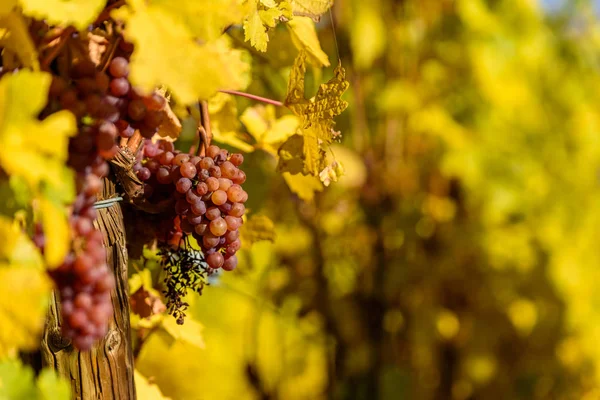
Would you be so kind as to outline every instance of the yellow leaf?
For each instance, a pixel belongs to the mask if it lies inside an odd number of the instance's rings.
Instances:
[[[292,41],[298,50],[305,50],[307,54],[310,63],[318,67],[329,66],[330,64],[327,54],[322,50],[319,41],[315,28],[314,21],[307,17],[295,17],[287,23],[287,25],[290,31]]]
[[[202,336],[202,332],[204,328],[200,323],[191,318],[187,318],[183,325],[177,325],[175,318],[168,317],[163,320],[162,326],[169,335],[174,339],[181,342],[185,342],[201,349],[205,349],[205,344]]]
[[[293,10],[295,14],[301,14],[310,17],[314,19],[317,18],[328,10],[333,4],[333,0],[293,0],[292,2]]]
[[[305,173],[304,137],[300,135],[296,134],[292,136],[285,142],[281,145],[278,151],[279,161],[278,160],[277,170],[281,172],[289,172],[293,174]]]
[[[94,21],[106,4],[106,0],[71,0],[67,1],[61,0],[19,0],[25,14],[39,19],[46,20],[51,24],[63,25],[67,25],[71,24],[80,30],[86,29],[90,23]]]
[[[288,172],[284,172],[282,175],[291,191],[296,194],[300,198],[305,201],[312,201],[314,197],[315,192],[319,192],[323,191],[323,186],[319,179],[313,176],[308,176],[299,174],[293,175]]]
[[[269,37],[266,29],[262,21],[258,11],[255,11],[245,20],[243,25],[245,37],[245,41],[250,41],[251,45],[260,51],[265,52],[267,48],[267,44]]]
[[[195,38],[201,39],[203,41],[208,41],[216,39],[223,34],[224,30],[230,25],[241,23],[243,16],[243,8],[239,0],[180,0],[174,8],[172,0],[152,0],[151,6],[156,9],[178,21],[178,23],[185,25]]]
[[[134,371],[135,386],[136,388],[136,394],[138,398],[148,400],[167,400],[172,399],[163,395],[159,388],[156,384],[151,384],[136,368]]]
[[[42,214],[42,219],[46,241],[44,252],[44,256],[48,265],[52,267],[57,266],[63,261],[70,247],[70,230],[65,209],[60,204],[56,204],[44,198],[40,199],[40,207]]]
[[[5,15],[0,10],[0,47],[4,48],[4,51],[10,51],[16,54],[24,67],[29,67],[35,70],[39,70],[38,54],[29,34],[28,28],[21,14],[16,12],[12,12]]]
[[[254,151],[254,147],[245,141],[240,134],[240,124],[238,120],[238,116],[237,105],[233,96],[223,93],[217,93],[208,101],[209,112],[211,116],[211,124],[213,140],[221,143],[226,144],[245,152],[250,152]]]
[[[186,105],[197,102],[198,98],[209,99],[218,89],[243,89],[249,82],[249,65],[245,59],[242,51],[232,49],[226,37],[200,44],[195,41],[193,32],[180,20],[167,13],[160,7],[150,5],[146,7],[141,6],[134,11],[126,8],[121,8],[113,11],[112,17],[126,21],[124,36],[136,46],[131,59],[131,80],[133,84],[148,92],[161,85],[165,84],[177,100]]]
[[[40,338],[44,323],[51,287],[49,280],[43,269],[26,268],[15,265],[0,264],[0,307],[0,326],[4,327],[0,331],[0,359],[12,354],[19,350],[34,350],[39,346]]]
[[[51,115],[43,121],[38,121],[37,116],[46,103],[47,93],[51,78],[47,73],[24,70],[12,75],[5,75],[0,81],[0,166],[11,175],[22,176],[33,189],[42,181],[46,181],[51,185],[57,187],[64,186],[68,141],[68,137],[76,133],[76,122],[74,117],[69,111],[60,111]]]
[[[296,132],[299,125],[299,121],[297,117],[293,115],[286,115],[276,120],[275,107],[271,105],[257,105],[252,107],[248,107],[240,117],[240,119],[245,126],[249,133],[263,150],[273,154],[277,154],[277,147]]]
[[[263,24],[273,29],[278,24],[279,20],[283,13],[280,9],[276,8],[270,8],[265,10],[259,10],[260,17]]]
[[[285,102],[286,106],[301,119],[301,131],[303,138],[303,151],[304,167],[302,173],[317,176],[324,167],[324,147],[332,143],[338,134],[333,130],[333,118],[341,113],[348,106],[347,102],[341,100],[341,96],[349,85],[345,78],[345,71],[339,64],[334,71],[334,77],[326,83],[320,85],[316,95],[309,100],[304,98],[304,77],[306,70],[306,53],[301,51],[292,68],[288,85],[288,92]],[[288,141],[294,140],[294,146],[289,149],[294,150],[299,141],[292,136]],[[295,173],[298,169],[290,170],[280,163],[280,169]],[[297,153],[291,150],[290,154],[296,158]],[[294,168],[296,163],[291,163]],[[280,157],[281,151],[285,144],[280,149]]]
[[[241,229],[241,233],[243,237],[242,243],[251,245],[255,242],[265,240],[274,242],[276,237],[274,222],[265,215],[253,215],[245,222]]]

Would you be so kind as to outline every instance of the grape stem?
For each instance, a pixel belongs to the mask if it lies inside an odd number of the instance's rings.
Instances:
[[[200,117],[198,123],[198,137],[199,141],[197,150],[199,155],[204,155],[209,146],[212,139],[212,132],[210,124],[210,116],[208,106],[208,102],[202,99],[199,103]]]
[[[41,70],[47,70],[52,62],[63,48],[67,42],[67,38],[73,33],[75,32],[75,28],[71,26],[62,31],[58,39],[58,42],[41,62]]]
[[[142,140],[142,137],[140,132],[136,129],[134,133],[130,139],[128,140],[127,145],[128,149],[130,150],[132,154],[137,154],[138,149]]]
[[[220,92],[233,95],[249,98],[250,99],[259,101],[264,103],[282,107],[284,106],[284,103],[279,101],[247,93],[233,90],[226,90],[222,89],[224,90],[219,90]]]

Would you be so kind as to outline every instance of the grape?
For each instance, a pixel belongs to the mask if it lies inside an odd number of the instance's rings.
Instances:
[[[214,166],[214,161],[210,158],[208,157],[204,157],[200,162],[200,166],[203,170],[204,169],[208,170],[209,168]]]
[[[164,151],[163,153],[159,155],[159,162],[163,165],[170,165],[175,157],[171,151]]]
[[[216,236],[221,236],[225,234],[227,230],[228,225],[224,219],[220,217],[218,217],[210,222],[209,228],[211,233]]]
[[[75,272],[79,274],[83,274],[92,267],[93,263],[93,262],[89,256],[85,253],[80,253],[76,258],[74,264],[74,268]]]
[[[230,230],[224,235],[226,242],[227,243],[231,243],[237,239],[238,239],[240,234],[238,230]]]
[[[145,166],[152,174],[156,173],[156,172],[160,166],[160,164],[155,160],[151,159],[146,162]]]
[[[192,185],[192,183],[190,179],[183,177],[179,179],[178,179],[176,183],[176,190],[180,193],[184,194],[189,191]]]
[[[208,187],[206,183],[204,182],[200,182],[196,187],[196,193],[200,196],[206,195],[208,192]]]
[[[59,100],[61,107],[67,109],[71,107],[79,101],[78,99],[77,92],[74,90],[68,90],[64,92],[61,95]]]
[[[121,57],[115,57],[111,62],[109,66],[109,72],[113,77],[118,78],[123,78],[127,76],[129,72],[129,63],[125,58]]]
[[[225,161],[220,167],[222,176],[226,178],[232,178],[236,175],[237,169],[231,162],[227,161]]]
[[[224,217],[224,219],[228,228],[230,231],[234,231],[238,229],[242,224],[242,222],[243,222],[241,218],[229,215]]]
[[[186,201],[191,204],[201,200],[199,196],[192,190],[188,190],[185,195],[186,195]]]
[[[221,217],[221,211],[216,207],[209,207],[206,212],[205,214],[208,219],[212,221],[213,220],[217,218]]]
[[[216,269],[220,268],[224,263],[224,258],[222,254],[218,252],[215,252],[215,253],[208,255],[206,259],[207,263],[211,268]]]
[[[163,97],[157,93],[154,93],[149,96],[143,98],[144,103],[148,109],[149,110],[157,111],[162,110],[164,109],[166,105],[166,101],[164,97]]]
[[[76,220],[73,224],[75,232],[79,235],[82,236],[86,236],[94,229],[92,223],[89,219],[80,217],[76,219]]]
[[[171,176],[170,175],[170,171],[166,168],[164,167],[160,167],[157,172],[156,175],[157,181],[162,184],[167,184],[172,182]]]
[[[206,153],[207,157],[213,158],[216,157],[220,150],[220,148],[214,145],[210,145],[207,150]]]
[[[248,199],[248,195],[247,192],[242,192],[242,199],[240,201],[241,203],[245,203]]]
[[[180,169],[182,176],[183,176],[190,179],[196,176],[197,171],[195,166],[192,163],[188,162],[183,162],[185,163],[181,164]]]
[[[232,154],[229,160],[233,165],[237,167],[239,166],[243,163],[244,159],[243,155],[238,153],[234,153],[236,154]]]
[[[241,248],[241,242],[239,238],[229,244],[226,249],[227,254],[233,255],[234,254]]]
[[[195,232],[199,235],[203,235],[207,232],[209,231],[207,223],[200,223],[195,226]]]
[[[230,202],[234,203],[238,203],[242,201],[244,190],[237,184],[233,184],[227,191],[227,197]]]
[[[223,270],[228,271],[233,271],[237,266],[238,260],[236,255],[232,255],[227,257],[226,256],[222,266]]]
[[[232,183],[232,181],[228,179],[224,178],[220,178],[218,179],[219,183],[219,189],[226,192],[231,187]]]
[[[190,207],[192,211],[195,215],[203,215],[207,212],[206,203],[199,199],[195,202],[193,204],[192,202]]]
[[[204,234],[203,239],[203,243],[204,247],[209,248],[216,247],[219,243],[220,239],[208,232]]]
[[[244,215],[245,211],[245,206],[241,203],[234,203],[230,212],[229,211],[229,215],[236,217],[241,217]]]
[[[242,184],[246,181],[246,175],[243,171],[239,170],[238,170],[236,174],[232,179],[234,183],[241,185]]]
[[[96,68],[94,63],[91,60],[83,58],[73,63],[71,70],[71,74],[73,78],[77,79],[87,77],[94,77],[96,72]]]
[[[140,180],[145,181],[146,181],[151,178],[151,173],[149,169],[145,167],[143,167],[138,171],[137,172],[137,176]]]
[[[205,182],[208,190],[208,192],[213,192],[219,189],[219,183],[218,179],[213,177],[209,177]]]
[[[221,176],[221,170],[219,167],[215,166],[209,168],[208,171],[211,177],[218,178],[222,177]]]
[[[228,202],[225,203],[219,206],[219,208],[222,212],[227,214],[231,211],[232,207],[232,203]]]
[[[90,295],[88,293],[82,292],[77,295],[74,300],[74,305],[76,308],[85,310],[89,309],[92,305],[92,299]]]
[[[212,195],[211,199],[214,204],[218,206],[224,204],[227,200],[227,194],[225,191],[221,190],[216,190]]]
[[[203,219],[202,216],[203,215],[187,215],[187,219],[191,225],[197,225],[201,223]],[[192,210],[194,213],[194,210],[192,206]]]
[[[189,155],[182,153],[176,155],[172,163],[173,165],[180,166],[184,163],[189,161]]]
[[[142,100],[138,99],[134,99],[129,103],[128,108],[128,114],[131,119],[135,121],[141,121],[145,117],[147,110]]]
[[[130,84],[126,78],[116,78],[118,79],[113,79],[110,83],[110,92],[115,96],[121,97],[126,96],[130,89]]]
[[[202,169],[197,173],[197,178],[201,181],[206,181],[210,176],[208,170]]]
[[[149,110],[144,118],[144,125],[149,128],[154,129],[158,128],[163,122],[164,120],[165,114],[163,111]]]

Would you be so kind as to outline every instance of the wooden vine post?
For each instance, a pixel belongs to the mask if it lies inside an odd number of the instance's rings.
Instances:
[[[104,400],[115,399],[123,400],[136,398],[130,326],[128,280],[127,272],[128,260],[123,214],[119,203],[114,203],[112,206],[98,210],[98,217],[94,225],[103,233],[107,256],[107,263],[114,273],[116,286],[111,295],[114,312],[106,335],[89,351],[81,352],[73,347],[70,340],[64,339],[61,335],[61,321],[58,294],[54,293],[41,346],[43,366],[54,369],[70,382],[74,399],[100,399]],[[117,196],[116,184],[114,176],[104,180],[103,198],[107,199]]]

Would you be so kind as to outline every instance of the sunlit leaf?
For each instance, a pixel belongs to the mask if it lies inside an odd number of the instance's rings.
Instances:
[[[39,70],[39,64],[37,51],[29,34],[27,25],[23,17],[20,13],[14,12],[4,15],[0,12],[0,44],[4,52],[10,51],[18,55],[20,61],[24,67],[29,67],[35,70]]]
[[[291,37],[294,44],[298,50],[306,52],[309,62],[318,67],[329,66],[330,64],[327,54],[322,50],[315,28],[315,23],[309,17],[295,17],[287,23],[287,25],[290,31]]]
[[[176,99],[184,104],[191,104],[197,102],[199,98],[208,99],[219,89],[243,89],[248,83],[249,65],[242,55],[242,51],[232,49],[226,37],[200,44],[195,41],[193,32],[179,19],[167,13],[160,7],[138,4],[135,10],[121,8],[113,11],[114,18],[126,20],[125,37],[137,46],[131,58],[131,73],[130,78],[133,84],[148,92],[159,85],[166,85]]]
[[[19,0],[25,14],[42,20],[46,20],[53,24],[63,24],[67,25],[71,24],[80,29],[85,29],[90,23],[94,21],[106,4],[106,0],[72,0],[68,1],[58,0]]]

